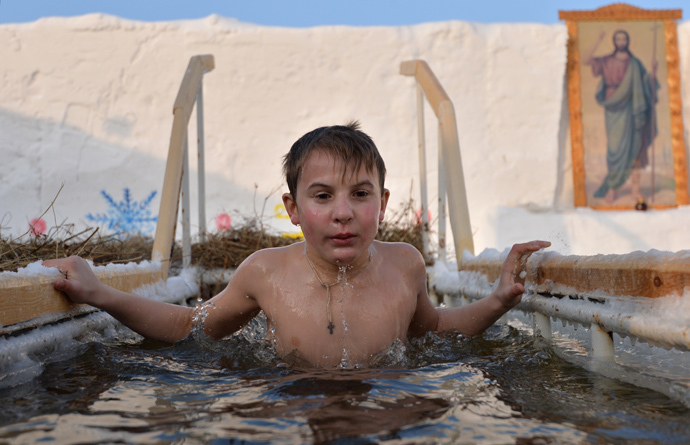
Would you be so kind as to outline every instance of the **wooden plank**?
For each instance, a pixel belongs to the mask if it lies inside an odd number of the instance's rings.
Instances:
[[[461,270],[464,271],[478,272],[487,277],[487,280],[492,283],[499,279],[503,262],[498,260],[484,260],[480,258],[476,258],[471,260],[463,262]]]
[[[0,335],[16,330],[52,322],[97,310],[87,305],[80,305],[73,303],[63,294],[54,289],[53,284],[56,278],[47,276],[27,277],[6,279],[0,280]],[[103,283],[120,290],[130,292],[144,285],[157,283],[161,278],[161,270],[136,270],[118,271],[96,270],[96,274]]]
[[[577,295],[588,296],[599,294],[653,298],[669,295],[681,295],[686,287],[690,286],[690,252],[670,253],[661,252],[639,253],[625,255],[565,256],[549,255],[530,259],[527,265],[527,283],[533,291],[550,293],[554,284],[572,289]],[[481,272],[491,282],[496,281],[500,276],[502,261],[474,259],[464,263],[462,270]]]

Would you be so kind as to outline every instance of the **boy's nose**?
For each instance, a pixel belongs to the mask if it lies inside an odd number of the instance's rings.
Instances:
[[[342,223],[350,221],[354,215],[350,202],[346,199],[338,199],[335,204],[334,213],[334,219]]]

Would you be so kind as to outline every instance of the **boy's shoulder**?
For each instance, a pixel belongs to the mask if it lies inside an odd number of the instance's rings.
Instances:
[[[244,262],[254,265],[259,265],[276,262],[283,262],[295,257],[304,251],[303,241],[286,246],[267,248],[255,251]]]
[[[381,241],[375,240],[377,241],[372,242],[377,249],[382,250],[393,253],[397,253],[408,254],[414,255],[415,252],[418,253],[420,252],[412,245],[408,243],[402,242],[397,242]]]
[[[374,241],[374,246],[382,255],[387,261],[398,263],[402,263],[408,265],[418,263],[424,264],[423,256],[415,247],[408,243],[400,242],[392,242]]]

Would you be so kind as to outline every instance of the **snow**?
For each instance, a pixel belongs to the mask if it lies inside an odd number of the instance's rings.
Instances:
[[[42,265],[42,261],[38,261],[29,264],[25,267],[19,269],[15,272],[0,272],[0,281],[17,279],[22,278],[33,278],[41,276],[54,277],[58,277],[62,276],[58,269],[53,267],[46,267]]]
[[[147,261],[122,263],[112,263],[104,265],[95,266],[92,260],[86,260],[89,264],[94,272],[123,273],[130,271],[152,272],[156,272],[160,270],[161,266],[160,262]],[[23,278],[32,278],[41,276],[56,277],[63,276],[56,267],[47,267],[42,265],[43,261],[39,260],[19,269],[15,272],[11,271],[0,272],[0,280],[9,280]]]

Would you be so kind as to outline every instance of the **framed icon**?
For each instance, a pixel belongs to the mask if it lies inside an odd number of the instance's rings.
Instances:
[[[612,210],[651,208],[663,209],[689,204],[685,141],[684,137],[676,23],[682,16],[682,10],[647,10],[623,4],[615,4],[590,11],[559,11],[559,18],[566,21],[569,36],[567,71],[572,150],[575,206],[587,206],[595,209]]]

